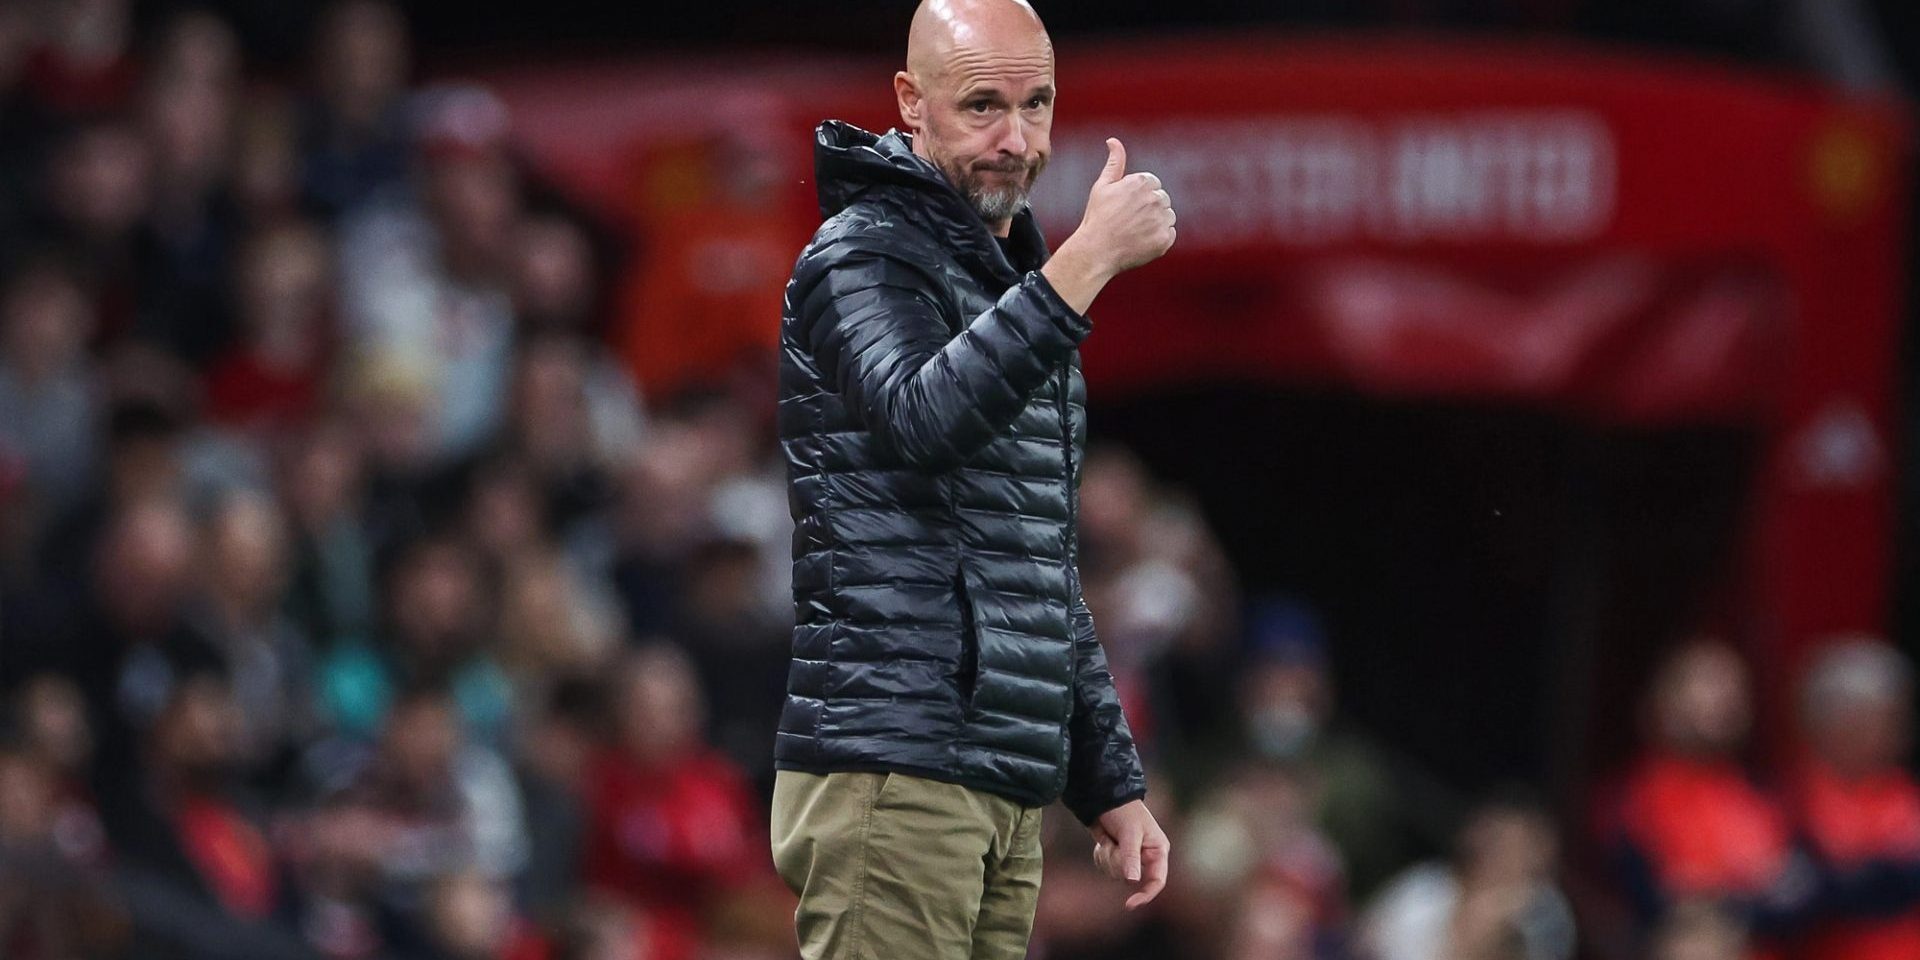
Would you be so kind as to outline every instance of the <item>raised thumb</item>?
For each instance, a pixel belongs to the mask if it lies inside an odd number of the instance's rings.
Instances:
[[[1099,182],[1108,183],[1118,181],[1125,175],[1127,158],[1125,148],[1117,138],[1109,138],[1106,142],[1109,149],[1109,156],[1099,178]]]

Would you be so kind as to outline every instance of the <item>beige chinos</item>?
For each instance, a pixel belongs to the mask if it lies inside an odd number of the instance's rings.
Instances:
[[[777,772],[772,813],[772,849],[778,873],[799,898],[796,927],[804,960],[1020,960],[1026,956],[1041,879],[1041,810],[958,785],[895,773],[840,772],[821,775],[784,770]]]

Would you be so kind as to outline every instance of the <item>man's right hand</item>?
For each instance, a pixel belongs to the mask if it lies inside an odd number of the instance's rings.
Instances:
[[[1165,254],[1176,240],[1175,215],[1168,194],[1155,174],[1146,172],[1126,173],[1126,151],[1120,140],[1108,138],[1109,159],[1091,189],[1083,220],[1072,239],[1086,238],[1091,249],[1106,253],[1110,273],[1114,275],[1150,262]]]
[[[1108,138],[1109,158],[1092,188],[1082,222],[1042,270],[1057,292],[1077,311],[1084,314],[1105,284],[1119,273],[1148,263],[1166,253],[1176,239],[1175,216],[1169,196],[1156,176],[1148,172],[1126,173],[1126,150],[1118,139]]]

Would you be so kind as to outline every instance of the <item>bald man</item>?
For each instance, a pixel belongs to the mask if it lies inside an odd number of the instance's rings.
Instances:
[[[1169,843],[1144,804],[1145,778],[1077,575],[1077,486],[1086,430],[1077,345],[1092,331],[1087,311],[1110,278],[1162,256],[1175,240],[1175,215],[1157,177],[1127,171],[1123,145],[1113,139],[1078,229],[1051,255],[1027,208],[1028,192],[1048,161],[1055,95],[1053,49],[1038,16],[1020,0],[927,0],[914,14],[905,69],[893,78],[903,129],[880,136],[831,120],[816,131],[817,188],[825,222],[798,260],[784,303],[779,420],[794,518],[795,624],[789,690],[777,737],[772,851],[781,875],[801,899],[795,919],[806,958],[1024,958],[1040,882],[1040,809],[1058,799],[1092,832],[1098,865],[1126,886],[1128,909],[1149,903],[1166,883]]]

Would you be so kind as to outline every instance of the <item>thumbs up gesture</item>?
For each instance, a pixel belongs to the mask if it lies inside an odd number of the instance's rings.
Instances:
[[[1147,172],[1126,173],[1127,153],[1120,140],[1108,138],[1109,159],[1092,187],[1083,219],[1072,240],[1086,243],[1089,250],[1099,252],[1113,274],[1143,265],[1163,256],[1176,240],[1175,217],[1169,196],[1156,176]]]

